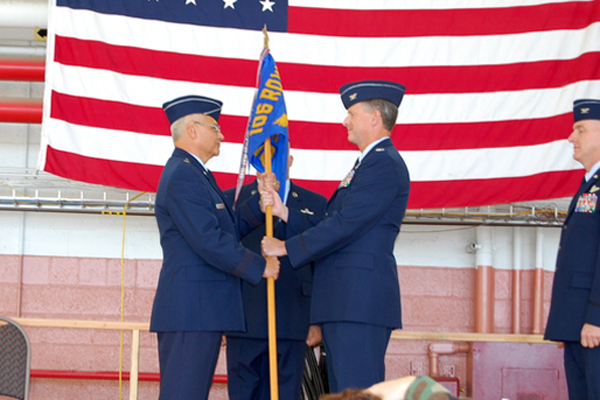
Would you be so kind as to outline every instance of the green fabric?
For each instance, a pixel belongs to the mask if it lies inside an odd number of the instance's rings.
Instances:
[[[409,387],[406,398],[408,400],[455,400],[456,398],[444,386],[427,376],[421,376],[414,381]]]

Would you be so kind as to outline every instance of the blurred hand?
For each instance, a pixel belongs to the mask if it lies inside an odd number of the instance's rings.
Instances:
[[[402,400],[406,399],[406,394],[410,386],[417,378],[416,376],[405,376],[397,379],[380,382],[370,387],[366,390],[371,393],[381,397],[382,400]]]
[[[267,188],[271,188],[278,192],[280,187],[280,183],[278,182],[274,173],[261,173],[257,173],[258,183],[258,190],[259,192]]]
[[[285,247],[285,242],[276,238],[264,236],[261,242],[261,245],[263,256],[273,256],[278,257],[287,255],[287,250]]]
[[[263,188],[263,190],[259,192],[260,196],[259,203],[261,211],[266,214],[267,205],[268,206],[273,206],[275,201],[274,198],[272,189],[271,191],[265,190]]]
[[[266,213],[266,206],[272,206],[272,215],[280,218],[282,221],[287,223],[289,212],[288,207],[284,205],[277,191],[271,188],[267,188],[260,192],[260,200],[261,212]]]
[[[581,334],[581,343],[583,347],[592,348],[597,347],[600,343],[600,327],[591,324],[585,323],[582,329]]]
[[[273,278],[277,280],[279,275],[280,269],[280,261],[275,257],[266,257],[266,266],[263,274],[263,278]]]
[[[563,349],[565,347],[565,343],[563,342],[556,342],[556,344],[559,349]]]
[[[309,330],[307,337],[306,342],[308,346],[313,347],[317,345],[322,341],[321,330],[320,326],[316,325],[310,325]]]

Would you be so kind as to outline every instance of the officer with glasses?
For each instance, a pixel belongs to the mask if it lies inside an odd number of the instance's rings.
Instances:
[[[161,175],[155,203],[155,213],[159,228],[163,259],[151,317],[150,331],[157,332],[161,382],[159,399],[207,399],[210,389],[224,331],[245,331],[246,325],[240,279],[255,285],[267,277],[278,278],[280,262],[275,258],[266,259],[240,245],[240,238],[265,221],[256,195],[232,210],[206,165],[211,158],[219,155],[220,144],[224,137],[217,123],[223,102],[210,98],[194,95],[181,97],[165,103],[163,108],[170,123],[175,148]],[[265,179],[263,184],[275,185],[273,180]]]

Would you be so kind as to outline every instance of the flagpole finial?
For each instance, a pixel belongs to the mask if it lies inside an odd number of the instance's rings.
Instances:
[[[269,47],[269,39],[267,29],[267,25],[265,24],[262,30],[262,31],[264,35],[264,47],[268,49]]]

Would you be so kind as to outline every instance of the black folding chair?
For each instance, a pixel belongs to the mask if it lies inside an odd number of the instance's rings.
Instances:
[[[6,396],[22,400],[27,400],[29,391],[31,346],[26,333],[20,325],[8,318],[0,316],[0,395]]]
[[[326,358],[324,347],[321,345],[319,348],[319,360],[315,357],[314,349],[310,347],[307,350],[305,361],[305,366],[302,385],[302,394],[301,398],[304,400],[318,400],[322,394],[329,393],[328,382],[327,377]]]

